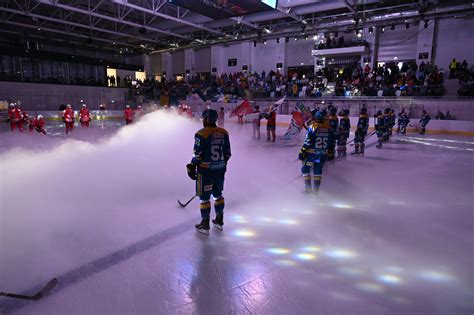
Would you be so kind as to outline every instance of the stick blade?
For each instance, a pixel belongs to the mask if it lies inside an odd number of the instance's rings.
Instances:
[[[186,204],[184,204],[178,199],[177,201],[180,207],[184,208],[185,206],[186,208]]]
[[[41,291],[34,296],[33,295],[33,300],[37,300],[41,299],[44,295],[48,294],[58,283],[58,282],[57,278],[54,278],[48,282],[41,290]]]

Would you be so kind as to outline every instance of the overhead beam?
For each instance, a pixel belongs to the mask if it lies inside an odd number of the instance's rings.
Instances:
[[[93,16],[118,23],[127,25],[139,28],[144,28],[149,31],[156,32],[167,35],[187,39],[186,36],[169,31],[163,30],[158,28],[140,24],[121,19],[117,19],[117,18],[106,15],[100,14],[96,12],[90,12],[90,11],[71,6],[67,5],[61,3],[51,4],[51,2],[56,0],[36,0],[42,3],[50,5],[61,8],[78,13],[80,13]],[[113,2],[115,1],[110,1]]]
[[[71,25],[77,27],[109,34],[117,36],[127,37],[135,39],[138,39],[154,43],[156,43],[156,40],[151,39],[144,37],[135,36],[127,33],[117,32],[106,29],[94,27],[94,26],[77,23],[66,20],[53,18],[41,15],[31,13],[27,13],[23,11],[6,8],[0,7],[0,10],[11,13],[20,15],[27,16],[52,22]]]
[[[46,27],[42,27],[41,29],[49,32],[66,35],[71,36],[79,37],[80,38],[89,39],[90,37],[89,36],[80,34],[63,31]],[[95,38],[96,41],[106,42],[108,43],[115,44],[119,44],[123,46],[134,48],[136,48],[136,46],[123,42],[119,41],[115,41],[101,38]],[[19,26],[28,28],[33,29],[37,29],[37,27],[30,24],[20,23],[11,21],[5,22],[0,21],[0,23],[2,23]]]
[[[233,17],[230,19],[237,21],[237,22],[250,27],[255,29],[259,29],[259,28],[258,24],[249,22],[247,21],[241,16],[242,17]]]
[[[154,15],[179,23],[203,30],[214,33],[215,34],[224,35],[223,33],[214,29],[182,19],[155,11],[139,6],[130,3],[129,4],[127,0],[111,0],[112,3],[114,3],[127,7],[132,8],[138,11],[144,12],[149,14]]]

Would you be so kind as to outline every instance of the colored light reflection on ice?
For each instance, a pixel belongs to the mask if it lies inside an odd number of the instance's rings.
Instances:
[[[353,206],[349,204],[341,203],[332,203],[331,206],[335,208],[345,209],[349,209],[353,208]]]
[[[454,280],[454,278],[452,275],[442,272],[431,270],[429,271],[425,271],[419,274],[419,277],[423,279],[428,281],[440,283],[447,282]]]
[[[354,286],[357,288],[363,291],[371,293],[376,293],[384,291],[384,288],[380,285],[373,283],[365,282],[363,283],[358,283]]]
[[[296,225],[300,223],[296,220],[292,219],[282,219],[278,221],[280,223],[286,225]]]
[[[302,247],[301,250],[305,252],[320,252],[321,250],[321,248],[317,246],[304,246],[306,247]]]
[[[235,215],[231,218],[233,218],[234,222],[239,223],[246,223],[248,222],[243,216],[239,215]]]
[[[256,235],[255,232],[252,231],[247,229],[237,229],[232,232],[232,235],[239,237],[252,237]]]
[[[295,258],[299,260],[303,260],[307,261],[310,260],[314,260],[316,259],[316,255],[308,253],[300,253],[295,255]]]
[[[286,254],[290,252],[290,250],[286,248],[270,248],[266,250],[266,251],[270,253],[279,255]]]
[[[379,276],[378,275],[378,280],[386,284],[397,284],[401,283],[401,278],[395,275],[388,274],[384,274]]]
[[[355,257],[357,255],[353,252],[345,249],[334,249],[326,251],[325,255],[331,258],[338,259],[347,259]]]

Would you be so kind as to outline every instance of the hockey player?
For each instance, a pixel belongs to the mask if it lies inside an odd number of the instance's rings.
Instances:
[[[124,111],[124,116],[126,124],[127,125],[132,123],[134,118],[134,113],[132,107],[131,109],[129,105],[126,105],[126,107]]]
[[[384,114],[383,114],[381,110],[378,110],[376,114],[374,115],[375,121],[375,128],[378,140],[378,144],[375,146],[380,149],[382,148],[382,143],[384,140],[385,132],[386,134],[385,127],[386,127],[385,123],[386,119]]]
[[[79,113],[80,122],[82,127],[89,127],[90,122],[91,118],[90,117],[90,113],[88,109],[86,104],[83,104],[81,109]]]
[[[63,121],[65,124],[65,132],[66,134],[71,133],[74,127],[74,120],[75,122],[74,116],[74,112],[71,105],[69,104],[68,104],[63,112],[63,116],[62,117]]]
[[[406,130],[408,125],[410,122],[410,120],[407,114],[408,113],[403,112],[399,119],[399,129],[401,134],[406,134]]]
[[[390,108],[385,108],[384,113],[384,129],[383,138],[383,142],[387,142],[389,139],[389,131],[391,118],[390,115]]]
[[[272,111],[265,116],[265,117],[267,120],[267,127],[266,125],[267,133],[267,137],[266,141],[270,141],[275,142],[276,136],[276,112],[274,111]],[[270,137],[271,135],[271,139]]]
[[[218,112],[212,109],[206,109],[202,114],[204,128],[200,129],[195,135],[195,140],[192,161],[187,166],[188,175],[191,179],[196,180],[196,194],[200,199],[201,222],[195,226],[196,230],[204,234],[209,234],[210,226],[210,216],[211,208],[210,197],[213,196],[216,216],[212,222],[217,229],[222,230],[224,223],[223,219],[224,215],[224,198],[222,194],[224,183],[224,179],[228,161],[231,156],[231,150],[228,132],[221,127],[217,127],[216,122],[218,118]]]
[[[355,133],[355,137],[354,141],[355,145],[355,151],[350,154],[354,155],[364,155],[365,144],[364,141],[367,134],[368,129],[369,125],[369,117],[367,114],[367,108],[363,106],[360,110],[359,118],[357,126]]]
[[[346,146],[348,137],[349,137],[351,125],[350,124],[349,113],[350,113],[349,109],[343,109],[339,114],[340,118],[338,130],[337,149],[337,156],[340,158],[346,158]]]
[[[394,127],[396,122],[395,111],[394,109],[390,109],[389,116],[389,126],[388,124],[389,137],[391,137],[393,133],[393,127]]]
[[[318,111],[315,116],[313,123],[309,127],[305,140],[298,157],[302,162],[303,165],[301,169],[305,185],[306,193],[312,193],[316,195],[318,192],[321,184],[323,167],[327,157],[327,151],[331,144],[330,141],[334,138],[333,131],[329,121],[325,119],[325,115],[324,111]],[[312,187],[311,169],[312,169],[314,177]]]
[[[427,110],[423,110],[422,115],[419,121],[421,128],[420,134],[425,134],[427,125],[431,119],[430,115],[425,111]]]
[[[335,150],[336,142],[338,135],[337,133],[338,129],[338,124],[339,122],[337,116],[337,108],[332,105],[328,106],[329,117],[328,117],[330,128],[331,126],[331,131],[330,135],[331,139],[329,139],[329,143],[327,151],[328,156],[327,160],[330,161],[334,159],[335,157]]]
[[[402,116],[405,114],[405,110],[406,109],[402,108],[402,111],[398,113],[397,128],[397,134],[400,133],[401,129]]]
[[[9,111],[9,117],[11,126],[11,130],[14,131],[16,127],[21,132],[23,132],[23,117],[21,109],[19,104],[10,104],[10,106],[13,105],[15,106]]]
[[[218,126],[223,128],[225,124],[225,116],[224,107],[220,107],[220,110],[218,114]]]
[[[36,131],[39,133],[41,133],[46,134],[45,125],[45,121],[42,115],[38,115],[33,121],[34,126]]]

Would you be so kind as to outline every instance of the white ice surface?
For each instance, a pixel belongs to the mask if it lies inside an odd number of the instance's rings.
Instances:
[[[229,124],[233,153],[225,183],[226,206],[224,232],[212,230],[209,237],[196,234],[192,226],[200,220],[197,200],[184,209],[177,207],[176,199],[186,200],[194,194],[194,185],[187,177],[184,166],[191,158],[194,132],[200,128],[200,124],[162,112],[147,114],[139,123],[125,127],[95,125],[88,130],[76,129],[72,137],[65,137],[58,127],[51,128],[51,136],[0,132],[0,291],[31,294],[51,278],[58,277],[59,285],[45,298],[37,302],[24,302],[0,297],[0,313],[37,314],[425,314],[472,314],[474,296],[473,159],[474,139],[467,137],[451,137],[411,135],[396,137],[381,150],[375,149],[373,137],[368,141],[366,156],[326,163],[320,197],[312,198],[302,194],[303,184],[299,176],[300,164],[295,162],[300,144],[266,143],[263,126],[261,142],[250,141],[250,126],[239,127]]]

